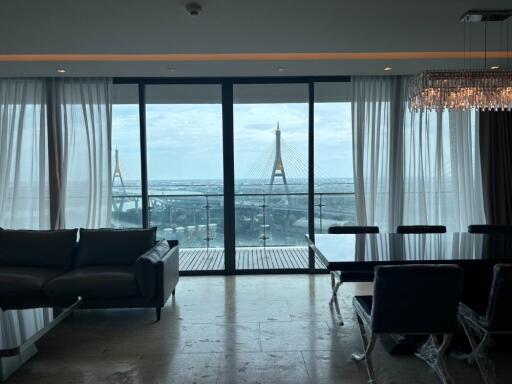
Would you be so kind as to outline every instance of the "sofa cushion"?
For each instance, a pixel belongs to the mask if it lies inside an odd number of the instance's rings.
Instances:
[[[138,296],[137,286],[134,271],[134,267],[118,266],[93,266],[91,267],[81,267],[65,273],[48,282],[44,287],[44,293],[51,298],[56,300],[65,299],[74,299],[80,296],[86,299],[103,299],[126,298]]]
[[[77,229],[50,231],[52,230],[4,230],[0,230],[0,265],[5,266],[18,266],[48,268],[70,269],[73,264],[73,258],[77,235]]]
[[[0,306],[1,308],[2,299],[23,298],[37,298],[43,296],[43,286],[49,281],[63,272],[59,269],[23,267],[6,267],[2,266],[0,269]]]
[[[76,267],[107,265],[133,265],[138,257],[142,255],[154,245],[156,241],[156,227],[148,229],[124,229],[120,230],[112,229],[80,229],[80,238],[78,246]]]
[[[139,257],[136,261],[136,277],[139,289],[142,295],[146,299],[150,299],[154,297],[156,292],[157,278],[157,273],[156,266],[159,260],[160,260],[170,251],[170,247],[167,241],[163,240]]]

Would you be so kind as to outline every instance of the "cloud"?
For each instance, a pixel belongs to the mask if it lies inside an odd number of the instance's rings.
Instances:
[[[151,179],[185,179],[222,178],[222,109],[220,104],[156,104],[147,106],[147,132],[148,174]],[[258,165],[266,167],[275,145],[275,129],[278,121],[281,129],[283,145],[295,153],[289,154],[283,153],[283,161],[288,162],[291,175],[300,162],[307,165],[308,141],[308,105],[304,103],[276,103],[272,104],[234,104],[234,139],[235,173],[236,177],[243,177]],[[315,108],[315,149],[317,166],[333,177],[346,177],[352,175],[351,132],[350,104],[346,103],[316,103]],[[127,179],[140,179],[140,161],[138,105],[115,105],[113,111],[113,147],[118,146],[123,173]]]

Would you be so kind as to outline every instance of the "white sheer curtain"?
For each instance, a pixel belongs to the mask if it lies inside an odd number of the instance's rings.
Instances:
[[[479,151],[477,118],[475,111],[454,111],[406,113],[403,126],[405,140],[404,151],[405,155],[404,180],[404,224],[438,224],[445,225],[448,231],[466,231],[468,225],[485,222],[484,213]]]
[[[404,224],[446,225],[449,231],[466,231],[469,224],[484,222],[482,186],[480,168],[478,133],[474,111],[412,113],[407,109],[406,100],[407,78],[391,77],[354,77],[352,108],[354,170],[357,222],[361,225],[378,225],[383,232],[394,232],[397,225]]]
[[[64,79],[0,79],[0,227],[13,228],[40,229],[74,227],[109,227],[111,220],[111,79],[77,78]]]
[[[111,81],[107,79],[85,78],[53,79],[51,86],[53,103],[56,107],[51,133],[53,152],[57,158],[58,168],[57,188],[60,192],[59,203],[58,227],[84,227],[89,228],[110,227],[111,223],[111,105]]]
[[[392,100],[396,100],[401,92],[400,79],[395,77],[353,77],[352,82],[352,128],[354,176],[356,203],[356,217],[359,225],[378,225],[382,231],[391,231],[401,221],[402,207],[400,175],[402,171],[403,159],[399,150],[401,146],[401,132],[396,129],[397,113],[400,114]]]
[[[49,208],[47,134],[45,96],[45,84],[43,80],[31,79],[0,79],[0,227],[13,228],[48,229],[50,225]]]

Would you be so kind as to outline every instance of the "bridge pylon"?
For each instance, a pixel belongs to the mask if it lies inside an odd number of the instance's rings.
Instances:
[[[119,161],[119,159],[118,150],[116,146],[115,153],[115,166],[113,174],[112,183],[113,187],[116,180],[117,179],[119,179],[120,184],[123,197],[119,200],[112,200],[113,209],[116,213],[122,211],[126,194],[126,191],[121,171]]]
[[[277,122],[277,127],[275,131],[276,140],[275,143],[275,157],[269,184],[270,186],[269,191],[271,192],[275,183],[277,178],[281,179],[285,189],[286,193],[288,193],[288,183],[284,166],[281,153],[281,131],[279,126],[279,122]]]

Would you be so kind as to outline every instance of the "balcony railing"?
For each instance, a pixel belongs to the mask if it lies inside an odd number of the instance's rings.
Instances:
[[[299,192],[293,193],[235,193],[235,212],[236,246],[243,247],[292,246],[305,245],[304,235],[308,230],[308,194]],[[211,193],[209,194],[149,194],[149,217],[150,225],[158,227],[157,233],[159,238],[178,239],[184,248],[224,248],[224,194]],[[335,224],[349,224],[355,222],[355,194],[350,192],[338,193],[320,192],[315,194],[315,228],[317,232],[326,232],[329,226]],[[118,227],[140,227],[142,220],[142,197],[138,195],[117,195],[113,195],[113,226]]]

